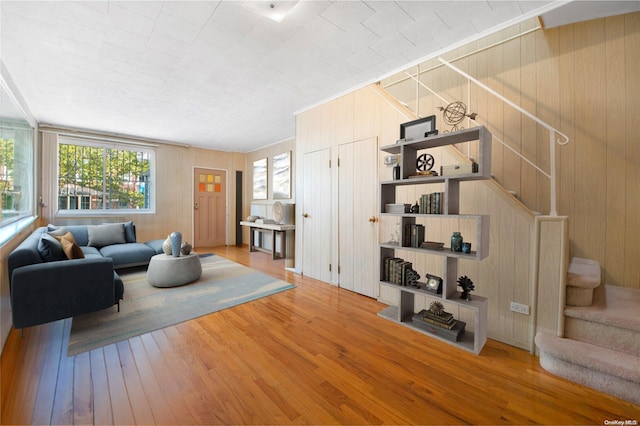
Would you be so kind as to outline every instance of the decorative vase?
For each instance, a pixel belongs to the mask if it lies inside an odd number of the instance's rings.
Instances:
[[[452,252],[462,252],[462,248],[463,238],[460,232],[453,232],[453,233],[451,237],[451,246],[450,248]]]
[[[179,232],[175,231],[171,233],[169,237],[171,242],[171,246],[172,256],[175,257],[179,257],[181,252],[182,236],[183,235]]]
[[[182,243],[181,247],[181,251],[182,255],[188,255],[190,254],[192,249],[192,245],[186,241]]]
[[[172,254],[171,244],[171,240],[169,236],[163,243],[162,248],[163,248],[163,252],[168,256]]]

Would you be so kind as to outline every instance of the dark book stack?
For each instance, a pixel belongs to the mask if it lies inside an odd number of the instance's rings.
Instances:
[[[444,192],[436,192],[428,194],[423,194],[420,199],[419,206],[419,213],[424,214],[443,214]]]
[[[388,257],[384,259],[384,263],[383,280],[389,282],[399,285],[404,286],[407,284],[408,278],[407,272],[412,269],[412,263],[406,261],[401,258],[393,257]]]
[[[405,231],[403,237],[403,247],[409,247],[420,248],[425,238],[425,226],[418,224],[406,224],[405,227]]]
[[[453,342],[457,342],[464,332],[466,324],[465,322],[454,319],[451,313],[444,312],[439,315],[435,315],[430,311],[425,309],[413,315],[413,324],[424,330]]]

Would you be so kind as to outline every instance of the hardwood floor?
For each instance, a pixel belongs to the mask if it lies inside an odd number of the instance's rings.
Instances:
[[[282,261],[272,261],[269,255],[233,246],[198,250],[212,252],[295,284],[297,288],[72,357],[65,356],[71,320],[66,320],[26,329],[23,338],[13,329],[1,357],[1,419],[3,424],[406,424],[604,424],[608,420],[640,420],[640,407],[553,376],[541,369],[538,359],[519,349],[490,340],[478,357],[378,317],[376,313],[385,306],[375,300],[285,271]]]

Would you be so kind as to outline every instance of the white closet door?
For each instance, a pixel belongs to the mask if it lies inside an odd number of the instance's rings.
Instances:
[[[331,272],[330,267],[332,250],[331,249],[331,174],[330,165],[331,153],[329,148],[304,154],[303,165],[303,186],[304,190],[303,199],[302,229],[303,234],[302,273],[307,276],[326,282],[331,282]]]
[[[378,215],[377,211],[378,195],[378,150],[377,137],[339,145],[338,189],[339,237],[339,257],[340,263],[339,286],[371,297],[377,297],[379,285]]]

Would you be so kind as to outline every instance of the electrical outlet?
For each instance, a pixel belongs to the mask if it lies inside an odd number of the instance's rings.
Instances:
[[[514,302],[511,302],[510,310],[514,312],[526,315],[529,315],[529,305],[526,305]]]

